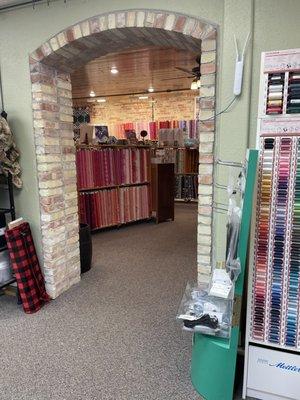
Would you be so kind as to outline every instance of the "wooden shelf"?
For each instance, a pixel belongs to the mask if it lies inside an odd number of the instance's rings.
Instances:
[[[198,173],[197,172],[191,173],[181,173],[177,172],[179,173],[175,173],[175,175],[198,175]]]
[[[157,149],[168,149],[185,150],[198,150],[199,152],[199,147],[188,147],[172,146],[158,146],[154,148]]]
[[[96,144],[98,145],[77,144],[76,147],[76,149],[92,149],[111,148],[140,148],[151,149],[151,146],[149,145],[126,145],[108,144]]]
[[[197,201],[199,200],[194,198],[190,199],[185,199],[179,198],[175,198],[175,202],[179,202],[192,203],[190,202],[195,203],[199,202]]]
[[[119,227],[132,224],[141,222],[150,221],[154,218],[152,216],[148,218],[146,218],[135,220],[130,221],[118,224],[114,224],[101,227],[97,228],[95,228],[91,229],[91,232],[95,232],[104,230],[106,229]]]
[[[300,353],[300,349],[295,347],[284,345],[277,344],[263,341],[261,341],[250,338],[249,341],[249,345],[254,344],[258,345],[265,348],[272,348],[286,351],[299,354]]]
[[[92,188],[78,189],[78,192],[94,191],[101,190],[118,188],[138,186],[150,185],[150,182],[146,181],[148,182],[136,183],[129,184],[115,185],[108,186],[96,187]]]

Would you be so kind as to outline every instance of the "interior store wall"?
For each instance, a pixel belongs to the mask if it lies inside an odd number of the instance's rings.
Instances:
[[[91,124],[104,124],[109,125],[130,122],[146,122],[154,120],[164,121],[167,120],[189,120],[194,118],[195,98],[195,91],[182,91],[170,93],[160,93],[146,99],[139,99],[138,96],[121,96],[107,97],[105,103],[91,103],[84,101],[80,101],[76,100],[73,102],[74,106],[85,107],[89,107],[90,111]]]
[[[163,4],[157,0],[110,0],[72,0],[65,2],[59,0],[49,4],[37,4],[34,10],[28,7],[0,14],[0,58],[3,84],[5,107],[19,146],[22,152],[21,163],[23,170],[24,188],[16,195],[16,206],[18,215],[22,215],[31,222],[38,250],[40,251],[39,224],[39,203],[36,170],[32,115],[31,90],[28,57],[31,52],[56,33],[79,21],[101,13],[131,8],[164,9],[201,18],[219,25],[218,42],[218,68],[217,111],[223,110],[233,98],[232,94],[235,54],[233,35],[236,35],[241,46],[249,31],[253,28],[253,65],[251,45],[246,60],[243,93],[228,113],[221,115],[217,121],[217,135],[216,153],[221,159],[238,161],[243,159],[248,142],[254,144],[256,127],[258,88],[258,75],[261,51],[282,48],[290,48],[299,46],[299,35],[298,22],[296,18],[300,11],[300,2],[296,0],[192,0],[185,2],[178,0],[166,0]],[[218,244],[218,250],[222,251],[224,219],[217,219],[216,230],[217,234],[215,239]],[[216,179],[224,183],[225,175],[217,172]]]
[[[254,40],[253,57],[255,61],[253,65],[253,77],[251,103],[251,107],[250,111],[251,119],[249,142],[251,146],[255,146],[256,138],[256,123],[258,103],[260,64],[260,60],[261,52],[267,51],[300,48],[300,35],[299,24],[300,2],[296,0],[286,0],[283,2],[279,0],[265,0],[263,1],[256,1],[255,12],[255,23]]]
[[[252,43],[247,53],[248,61],[252,51],[252,66],[249,76],[249,80],[246,85],[250,85],[248,93],[248,101],[244,101],[243,107],[237,103],[232,111],[221,116],[216,137],[219,142],[217,152],[220,157],[226,160],[231,160],[240,161],[239,156],[244,153],[241,148],[243,141],[245,147],[255,147],[256,143],[257,115],[260,72],[261,53],[265,51],[289,49],[290,48],[299,48],[300,36],[298,17],[300,10],[300,2],[296,0],[288,0],[284,1],[278,0],[255,0],[253,4],[252,37]],[[231,44],[231,57],[227,58],[226,64],[221,70],[222,73],[224,68],[229,69],[230,74],[222,77],[222,85],[224,93],[231,93],[235,57],[234,56],[234,45],[232,36],[224,34],[223,40],[229,40]],[[225,229],[225,216],[216,214],[217,229],[216,242],[217,243],[216,260],[222,260],[226,238]],[[235,21],[229,18],[229,25],[231,25],[231,35],[239,30],[233,27],[234,24],[240,25],[240,21]],[[216,179],[221,182],[226,182],[225,171],[223,167],[223,170],[219,170],[219,175]],[[224,201],[224,192],[218,191],[217,196],[220,202]],[[239,122],[235,124],[234,119],[239,113],[244,114],[244,118],[240,117]],[[235,142],[225,140],[233,134]],[[228,24],[225,22],[223,27],[228,28]],[[248,0],[248,5],[252,2]],[[230,144],[234,143],[234,147]]]

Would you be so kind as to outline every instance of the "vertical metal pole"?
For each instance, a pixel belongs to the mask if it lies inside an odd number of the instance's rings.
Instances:
[[[14,195],[13,192],[13,188],[12,177],[10,173],[9,173],[7,178],[8,186],[9,195],[10,207],[10,212],[12,220],[14,220],[16,219],[15,212]]]

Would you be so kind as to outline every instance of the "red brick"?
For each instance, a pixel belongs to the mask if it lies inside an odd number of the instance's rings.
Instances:
[[[177,32],[182,32],[187,18],[184,16],[178,16],[175,22],[175,25],[173,30]]]
[[[156,28],[163,28],[164,26],[167,15],[168,14],[160,14],[160,13],[155,15],[154,26]]]
[[[199,175],[199,176],[198,180],[199,184],[204,184],[211,185],[213,181],[212,175],[208,174],[210,175]]]
[[[214,159],[213,155],[206,155],[200,154],[199,157],[199,162],[203,164],[212,164],[214,160]]]

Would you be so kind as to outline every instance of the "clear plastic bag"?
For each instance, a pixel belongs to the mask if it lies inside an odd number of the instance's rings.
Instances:
[[[195,283],[188,283],[179,308],[177,316],[177,319],[183,323],[183,329],[188,331],[195,332],[226,338],[230,338],[233,300],[231,299],[225,299],[209,295],[209,285],[199,285]]]

